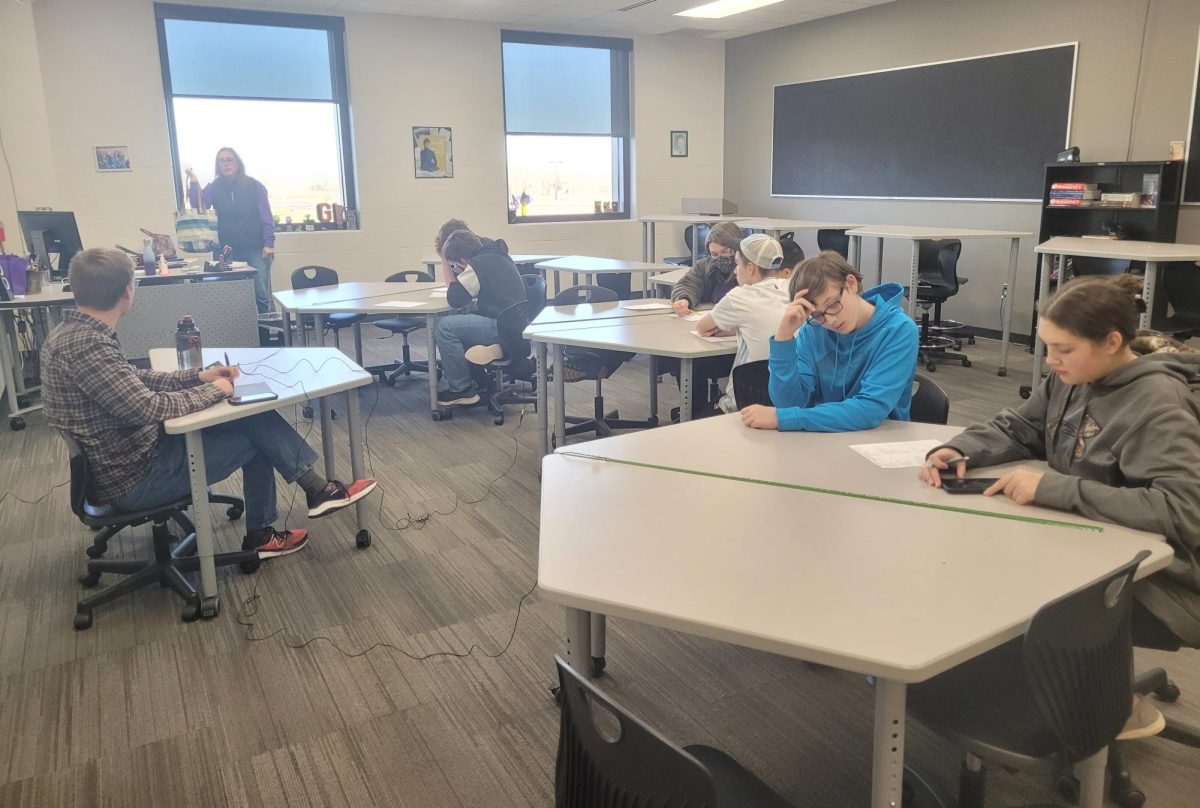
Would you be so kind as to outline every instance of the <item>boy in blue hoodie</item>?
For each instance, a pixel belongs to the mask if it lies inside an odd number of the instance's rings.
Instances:
[[[909,421],[912,383],[916,368],[919,339],[918,327],[900,306],[904,288],[894,282],[861,292],[861,277],[839,253],[825,251],[801,263],[789,282],[789,302],[769,347],[770,395],[776,406],[751,405],[739,411],[743,422],[750,428],[828,432],[874,429],[886,418]]]

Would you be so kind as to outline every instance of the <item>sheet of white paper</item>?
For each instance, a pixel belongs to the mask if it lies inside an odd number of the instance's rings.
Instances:
[[[700,320],[703,316],[703,312],[692,311],[688,314],[683,316],[680,318],[690,322],[695,322]]]
[[[447,293],[447,289],[444,287],[432,290],[430,297],[446,297]]]
[[[421,306],[422,302],[416,301],[388,300],[373,304],[374,307],[389,308],[413,308]]]
[[[670,304],[666,303],[641,303],[643,304],[630,305],[622,307],[631,310],[662,310],[671,308]]]
[[[720,344],[736,344],[737,340],[736,335],[730,336],[707,336],[701,335],[697,330],[691,330],[689,333],[709,342]]]
[[[919,440],[917,441],[895,442],[853,445],[849,447],[881,468],[914,468],[923,465],[928,452],[942,443],[936,440]]]

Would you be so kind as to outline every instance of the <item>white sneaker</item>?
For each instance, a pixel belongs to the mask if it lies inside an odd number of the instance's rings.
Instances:
[[[470,362],[477,365],[485,366],[494,361],[504,358],[504,353],[501,345],[497,344],[491,345],[475,345],[465,351],[465,358]]]

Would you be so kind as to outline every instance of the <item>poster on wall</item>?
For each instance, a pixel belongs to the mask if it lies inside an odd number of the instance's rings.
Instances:
[[[452,136],[450,127],[413,127],[414,168],[416,178],[453,178]]]
[[[132,171],[128,146],[94,146],[94,154],[96,170],[101,172]]]

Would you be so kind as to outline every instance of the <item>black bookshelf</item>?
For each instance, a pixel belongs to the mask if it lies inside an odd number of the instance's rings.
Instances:
[[[1044,174],[1042,208],[1038,238],[1039,245],[1054,236],[1070,236],[1101,235],[1118,228],[1125,239],[1171,243],[1175,241],[1182,187],[1183,163],[1155,161],[1118,162],[1046,163]],[[1100,192],[1141,193],[1143,189],[1143,176],[1157,175],[1159,191],[1158,205],[1151,207],[1125,207],[1096,205],[1087,207],[1050,207],[1049,203],[1052,184],[1059,182],[1098,184]],[[1031,322],[1031,334],[1036,325],[1037,292],[1040,282],[1040,274],[1035,280],[1035,310]]]

